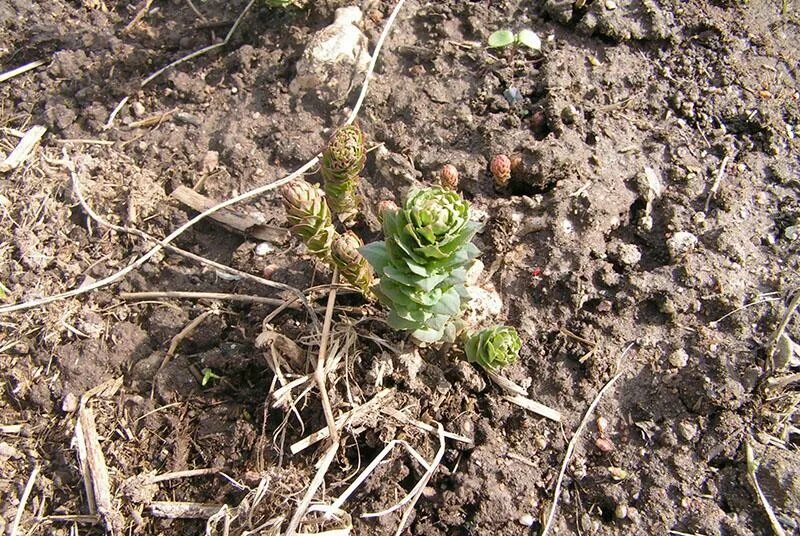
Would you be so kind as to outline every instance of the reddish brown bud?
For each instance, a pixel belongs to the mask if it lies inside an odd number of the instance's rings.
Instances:
[[[458,186],[459,175],[457,170],[454,166],[450,164],[446,164],[441,168],[439,176],[441,186],[448,189],[452,190],[456,190]]]
[[[490,170],[494,178],[495,185],[499,188],[507,187],[511,174],[511,162],[508,156],[501,154],[497,154],[492,160],[490,166]]]
[[[398,207],[394,201],[390,200],[383,200],[378,203],[377,208],[377,214],[379,221],[383,221],[384,214],[391,211],[392,212],[398,210]]]
[[[601,451],[605,453],[612,452],[615,448],[613,443],[609,439],[603,438],[598,438],[595,442],[595,446]]]

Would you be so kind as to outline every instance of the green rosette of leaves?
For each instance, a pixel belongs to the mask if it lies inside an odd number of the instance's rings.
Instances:
[[[339,218],[343,223],[350,223],[356,216],[360,202],[357,192],[358,185],[365,162],[365,152],[363,135],[359,127],[355,125],[347,125],[336,130],[323,154],[321,162],[321,171],[323,178],[323,185],[330,208]]]
[[[516,330],[508,326],[496,326],[478,331],[469,337],[464,347],[468,362],[475,363],[489,370],[493,371],[499,368],[516,362],[521,348],[521,340]]]
[[[454,340],[461,326],[459,320],[469,296],[464,285],[467,264],[478,256],[479,250],[470,242],[480,226],[470,220],[469,204],[456,192],[437,187],[422,189],[414,189],[409,192],[401,208],[383,212],[383,228],[385,240],[367,245],[361,251],[380,279],[375,291],[380,301],[389,308],[388,322],[393,328],[411,330],[414,338],[425,343]]]
[[[373,282],[373,275],[371,267],[359,251],[359,248],[363,246],[362,240],[350,230],[345,233],[336,235],[331,246],[331,255],[333,262],[339,270],[342,277],[352,285],[361,290],[366,296],[371,297],[372,295],[371,287]]]
[[[318,188],[303,180],[294,180],[282,188],[281,193],[291,231],[303,241],[310,253],[325,261],[330,260],[332,242],[337,234],[333,226],[331,214],[322,191]]]

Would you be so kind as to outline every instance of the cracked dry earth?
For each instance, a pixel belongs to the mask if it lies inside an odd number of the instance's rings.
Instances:
[[[406,2],[385,43],[359,121],[371,147],[363,185],[367,206],[359,231],[370,240],[379,235],[372,213],[378,199],[396,199],[413,183],[432,183],[442,164],[454,164],[461,176],[459,189],[486,223],[477,241],[490,282],[504,300],[499,320],[515,326],[525,341],[519,362],[503,372],[537,401],[563,412],[563,423],[554,423],[513,405],[484,375],[463,362],[458,350],[423,350],[421,361],[391,351],[406,342],[354,294],[341,293],[334,332],[351,353],[329,391],[339,411],[367,400],[384,388],[395,389],[386,405],[473,439],[471,444],[448,441],[441,463],[416,506],[405,535],[537,534],[547,513],[566,446],[598,390],[617,373],[622,374],[601,401],[568,466],[551,535],[667,534],[764,535],[773,529],[747,475],[745,445],[750,443],[760,464],[755,475],[786,534],[800,534],[799,390],[791,381],[797,359],[770,365],[772,339],[797,291],[800,166],[798,79],[800,6],[797,1],[593,0],[578,9],[572,0]],[[223,38],[247,2],[156,0],[130,28],[145,2],[0,0],[0,72],[40,59],[42,66],[0,84],[0,161],[19,143],[17,132],[42,124],[48,131],[25,165],[0,175],[0,281],[7,289],[6,305],[49,295],[109,276],[150,248],[141,238],[100,227],[80,205],[70,175],[56,160],[70,158],[90,206],[109,221],[163,237],[197,213],[173,196],[183,186],[219,201],[286,175],[316,155],[356,101],[356,88],[334,102],[290,89],[304,47],[345,2],[320,0],[302,9],[270,9],[258,1],[225,46],[167,71],[142,89],[139,82],[165,64]],[[292,515],[325,448],[318,445],[293,455],[287,447],[325,424],[314,390],[297,409],[305,427],[285,408],[272,408],[270,354],[255,343],[275,305],[210,299],[126,299],[124,293],[148,291],[203,291],[286,299],[286,294],[167,252],[108,288],[27,311],[1,314],[0,531],[32,534],[104,534],[107,528],[91,511],[73,440],[83,393],[107,381],[120,380],[88,401],[108,471],[113,528],[128,534],[200,534],[217,508],[245,504],[253,522]],[[258,276],[303,289],[330,282],[330,274],[282,230],[286,220],[277,195],[269,193],[236,206],[237,214],[261,225],[258,237],[206,219],[176,240],[179,247]],[[377,413],[347,430],[318,500],[331,501],[391,439],[405,439],[429,461],[439,446],[435,436]],[[400,448],[344,504],[355,534],[394,534],[402,512],[374,519],[359,516],[391,507],[415,486],[425,469]],[[307,314],[290,308],[268,321],[282,356],[317,347]],[[488,34],[503,27],[535,30],[544,40],[541,55],[521,48],[486,50]],[[394,3],[364,0],[360,25],[372,50]],[[494,190],[487,163],[498,152],[518,161],[507,190]],[[195,502],[194,518],[159,518],[154,503]],[[199,325],[166,361],[174,336],[204,313]],[[210,473],[153,482],[149,475],[207,468]],[[800,339],[798,319],[790,315],[783,334],[791,341]],[[236,518],[228,532],[242,535],[249,520]],[[206,367],[222,378],[204,386],[200,380]],[[124,97],[130,98],[107,129],[110,114]],[[269,483],[257,504],[252,495],[262,481]],[[327,293],[316,293],[314,304],[324,306]],[[21,515],[20,499],[34,473]]]

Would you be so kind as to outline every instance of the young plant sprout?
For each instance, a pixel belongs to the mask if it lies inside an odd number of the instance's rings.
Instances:
[[[515,33],[508,29],[504,29],[493,32],[488,39],[488,46],[491,48],[504,48],[513,45],[522,45],[534,51],[541,51],[542,42],[539,36],[534,32],[528,29],[522,29],[519,33]]]
[[[303,241],[310,253],[325,261],[330,260],[331,250],[331,245],[336,234],[332,221],[331,214],[322,191],[316,187],[303,180],[295,180],[282,188],[281,192],[288,221],[291,226],[291,231]]]
[[[346,233],[338,235],[334,238],[331,248],[331,255],[333,262],[338,268],[342,276],[351,284],[361,290],[364,295],[370,297],[372,293],[371,289],[373,278],[372,270],[366,260],[359,252],[359,248],[363,246],[363,242],[356,234],[351,231],[347,231]]]
[[[468,338],[464,348],[469,362],[476,363],[490,371],[516,362],[521,346],[521,341],[518,334],[514,328],[507,326],[496,326],[482,329]]]
[[[447,189],[452,190],[456,190],[458,186],[458,181],[459,177],[457,169],[451,164],[445,164],[441,169],[439,175],[440,182],[441,186]]]
[[[501,189],[507,186],[510,180],[512,163],[509,157],[503,154],[499,154],[494,156],[490,164],[490,169],[496,187]]]
[[[466,266],[480,253],[471,241],[479,226],[470,220],[470,205],[456,192],[436,187],[421,189],[411,189],[401,208],[384,210],[382,222],[385,240],[369,244],[361,249],[361,253],[373,267],[380,278],[375,290],[380,301],[389,308],[388,322],[393,328],[409,330],[417,341],[425,343],[454,340],[461,327],[460,316],[469,297],[465,287]]]
[[[365,152],[363,135],[359,127],[352,125],[347,125],[336,130],[323,154],[321,162],[321,170],[324,181],[323,185],[330,208],[343,223],[350,223],[355,219],[360,203],[357,192],[357,186],[360,180],[359,175],[365,165]]]
[[[201,371],[203,375],[201,382],[201,384],[204,388],[208,384],[213,380],[220,380],[222,376],[216,375],[211,368],[205,368]]]

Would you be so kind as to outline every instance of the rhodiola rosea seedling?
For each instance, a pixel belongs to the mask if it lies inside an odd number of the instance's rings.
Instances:
[[[358,288],[367,296],[371,296],[372,273],[368,264],[357,249],[364,244],[356,235],[350,232],[340,235],[333,226],[331,214],[322,191],[317,187],[298,179],[286,185],[281,191],[288,221],[291,226],[291,231],[303,241],[310,253],[334,267],[338,267],[343,278]]]
[[[465,344],[464,349],[469,362],[476,363],[491,371],[503,366],[515,363],[521,348],[521,341],[518,334],[514,328],[507,326],[495,326],[489,328],[485,328],[470,336]]]
[[[414,338],[423,343],[453,341],[462,327],[460,319],[469,296],[465,286],[466,267],[480,253],[471,241],[480,226],[471,220],[469,204],[456,192],[439,187],[420,189],[411,189],[401,208],[384,210],[381,215],[385,241],[373,242],[360,250],[380,278],[375,290],[380,301],[389,308],[388,322],[392,327],[411,331]]]
[[[360,204],[360,200],[357,193],[357,187],[360,180],[360,175],[365,163],[365,151],[363,135],[359,127],[355,125],[347,125],[336,130],[323,154],[321,161],[321,171],[323,178],[323,185],[330,208],[343,223],[349,223],[353,221],[356,215]]]
[[[322,191],[318,188],[303,180],[294,180],[282,188],[281,192],[288,221],[291,227],[291,231],[303,241],[310,253],[325,261],[330,260],[331,246],[334,238],[337,233],[332,223],[331,214]]]

